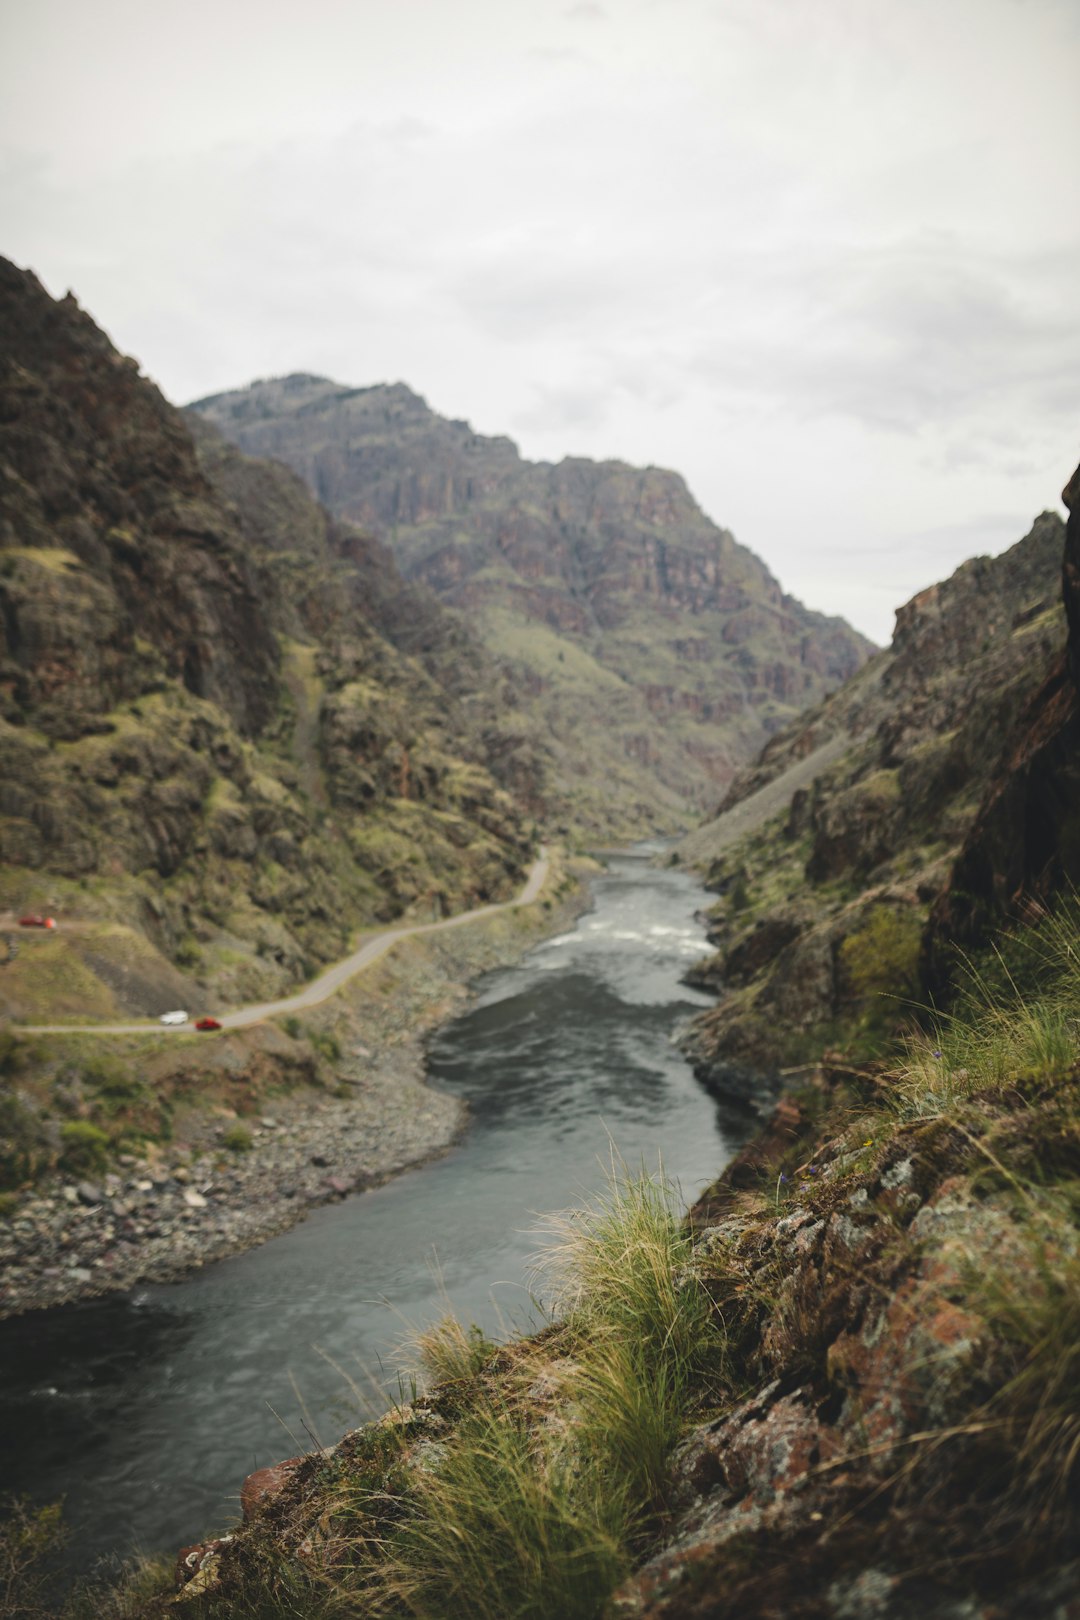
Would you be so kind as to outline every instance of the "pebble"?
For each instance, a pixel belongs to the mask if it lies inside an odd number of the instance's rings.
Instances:
[[[189,1124],[183,1150],[192,1162],[166,1170],[127,1153],[117,1158],[127,1177],[103,1177],[110,1196],[89,1180],[73,1184],[57,1178],[26,1198],[11,1219],[0,1219],[0,1317],[127,1289],[146,1282],[176,1281],[198,1267],[244,1250],[294,1226],[310,1208],[378,1184],[444,1150],[461,1131],[465,1111],[458,1100],[424,1085],[423,1039],[446,1014],[448,999],[465,1003],[463,982],[515,959],[535,939],[446,940],[440,961],[402,983],[397,1001],[341,1010],[364,1024],[364,1083],[342,1098],[315,1097],[306,1090],[278,1100],[278,1112],[245,1122],[263,1127],[251,1152],[222,1161],[220,1114]],[[543,920],[543,933],[561,932],[576,912],[572,903],[555,907]]]

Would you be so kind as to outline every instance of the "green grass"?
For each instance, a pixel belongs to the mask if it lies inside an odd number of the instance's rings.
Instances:
[[[451,1315],[446,1315],[414,1336],[413,1343],[422,1371],[437,1383],[464,1381],[476,1376],[497,1349],[475,1322],[466,1328]]]
[[[478,1332],[445,1319],[418,1337],[415,1347],[436,1386],[417,1404],[351,1439],[351,1449],[331,1460],[319,1523],[333,1525],[334,1565],[321,1572],[281,1558],[270,1531],[260,1539],[256,1526],[245,1561],[206,1612],[221,1617],[274,1615],[411,1617],[420,1620],[596,1620],[615,1587],[643,1556],[666,1519],[671,1450],[713,1386],[724,1343],[722,1327],[698,1275],[672,1188],[660,1177],[628,1174],[620,1165],[598,1205],[552,1224],[552,1245],[540,1269],[566,1318],[537,1337],[494,1347]]]
[[[467,1612],[484,1620],[583,1620],[596,1615],[666,1511],[669,1454],[700,1395],[702,1375],[716,1363],[722,1340],[708,1295],[693,1270],[690,1243],[678,1219],[671,1187],[658,1177],[630,1176],[619,1166],[598,1206],[552,1223],[553,1244],[539,1270],[554,1289],[566,1321],[551,1346],[532,1345],[509,1374],[489,1378],[447,1442],[442,1459],[419,1476],[406,1522],[395,1534],[375,1577],[374,1613],[404,1613],[422,1620],[449,1620]],[[437,1369],[460,1377],[484,1364],[472,1335],[443,1323],[424,1342]],[[541,1423],[526,1391],[546,1386],[552,1407]]]
[[[928,1030],[909,1039],[895,1078],[893,1094],[903,1117],[945,1113],[976,1092],[1000,1090],[1013,1084],[1040,1083],[1062,1079],[1080,1059],[1080,901],[1074,897],[1002,940],[980,959],[962,958],[958,969],[959,985],[952,1010],[930,1016]]]
[[[988,1425],[987,1472],[997,1477],[1001,1514],[1018,1516],[1025,1534],[1048,1536],[1051,1541],[1069,1533],[1069,1509],[1080,1481],[1080,1259],[1074,1256],[1063,1263],[1045,1226],[1037,1233],[1035,1223],[1028,1224],[1032,1265],[1021,1281],[1015,1269],[993,1268],[970,1277],[968,1301],[980,1311],[1008,1364],[1005,1378],[977,1415]]]
[[[253,1139],[248,1129],[238,1124],[229,1128],[224,1134],[221,1140],[222,1147],[233,1153],[246,1153],[251,1151],[253,1146]]]
[[[62,1170],[69,1174],[86,1176],[105,1173],[109,1162],[109,1139],[106,1133],[92,1124],[84,1121],[68,1121],[60,1127],[61,1150],[59,1163]]]

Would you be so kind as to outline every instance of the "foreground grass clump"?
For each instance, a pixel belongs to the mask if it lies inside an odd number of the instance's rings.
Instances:
[[[58,1597],[60,1556],[67,1537],[61,1501],[36,1506],[21,1498],[8,1498],[0,1502],[0,1620],[140,1620],[148,1605],[166,1599],[172,1588],[172,1560],[133,1557],[94,1578],[81,1580],[64,1598]]]
[[[1013,934],[1004,936],[990,952],[978,959],[962,958],[956,999],[950,1012],[933,1014],[927,1031],[910,1039],[892,1092],[904,1117],[941,1114],[979,1091],[1000,1089],[1024,1081],[1046,1082],[1063,1079],[1080,1058],[1080,898],[1071,897],[1066,903]]]
[[[664,1518],[670,1452],[718,1366],[722,1340],[708,1296],[693,1270],[690,1243],[677,1214],[672,1189],[662,1180],[617,1170],[597,1207],[552,1221],[553,1245],[537,1269],[555,1289],[553,1304],[565,1319],[553,1337],[505,1355],[506,1367],[478,1378],[471,1408],[446,1443],[443,1453],[416,1481],[406,1518],[386,1546],[386,1555],[374,1573],[373,1612],[445,1620],[468,1613],[482,1620],[586,1620],[595,1614]],[[468,1371],[476,1339],[441,1324],[436,1365],[460,1378]],[[431,1365],[431,1335],[423,1343]]]
[[[219,1590],[184,1611],[213,1617],[278,1615],[410,1617],[423,1620],[596,1620],[612,1591],[651,1546],[667,1519],[671,1450],[694,1418],[719,1395],[724,1343],[723,1328],[698,1273],[674,1191],[663,1179],[618,1169],[597,1206],[552,1222],[552,1245],[538,1267],[561,1319],[534,1337],[497,1346],[446,1318],[414,1341],[422,1367],[437,1380],[427,1394],[349,1439],[324,1464],[317,1488],[319,1515],[314,1526],[300,1513],[284,1539],[308,1552],[283,1560],[280,1522],[257,1527],[226,1561]]]
[[[1015,1367],[986,1409],[994,1424],[1005,1506],[1021,1513],[1028,1534],[1066,1535],[1069,1522],[1068,1504],[1080,1479],[1080,1259],[1075,1257],[1063,1264],[1051,1265],[1042,1246],[1034,1251],[1029,1285],[1019,1289],[1014,1278],[990,1270],[971,1289]]]

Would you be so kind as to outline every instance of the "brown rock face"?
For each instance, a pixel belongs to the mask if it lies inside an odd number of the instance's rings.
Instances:
[[[893,643],[823,704],[773,739],[724,801],[729,808],[763,790],[820,748],[827,763],[776,819],[717,855],[707,880],[723,896],[711,913],[711,938],[719,951],[694,977],[722,995],[718,1006],[695,1019],[685,1043],[700,1077],[722,1096],[753,1103],[763,1082],[842,1039],[873,1043],[927,992],[919,971],[921,935],[928,913],[944,887],[999,766],[1003,738],[1016,734],[1017,758],[994,791],[1000,804],[950,882],[950,916],[992,894],[998,911],[1004,894],[1058,880],[1070,862],[1080,865],[1080,836],[1068,805],[1079,803],[1062,762],[1050,782],[1043,768],[1049,747],[1068,752],[1074,688],[1064,674],[1064,618],[1058,599],[1064,528],[1056,514],[1044,513],[1024,539],[998,558],[975,558],[899,610]],[[695,861],[707,847],[708,828],[693,836]],[[975,927],[953,923],[954,936],[972,943]],[[1022,838],[1013,832],[1018,817],[1027,823]]]
[[[201,401],[191,408],[243,449],[287,461],[338,516],[371,527],[390,544],[406,576],[430,586],[444,602],[462,611],[528,698],[526,723],[551,764],[550,808],[598,833],[673,824],[689,805],[710,803],[772,731],[856,670],[870,646],[843,622],[811,613],[783,593],[761,561],[701,513],[681,478],[665,470],[568,458],[557,465],[525,463],[509,439],[479,437],[466,423],[443,420],[404,385],[349,390],[317,378],[297,375]]]
[[[1069,511],[1062,572],[1062,591],[1069,634],[1067,646],[1056,659],[1013,730],[945,890],[935,906],[927,938],[927,977],[940,994],[948,982],[948,958],[956,944],[968,949],[982,944],[992,929],[1044,903],[1064,888],[1080,886],[1080,497],[1080,467],[1062,492]]]
[[[407,584],[379,542],[331,518],[287,469],[245,459],[202,423],[197,446],[188,425],[70,298],[54,302],[32,274],[0,260],[0,853],[11,904],[113,920],[143,936],[138,975],[103,966],[111,991],[133,996],[136,1011],[166,1010],[145,994],[157,951],[213,981],[215,998],[258,999],[341,953],[354,927],[420,904],[450,910],[508,893],[521,872],[527,842],[508,786],[535,803],[543,763],[517,731],[498,722],[517,702],[478,644],[422,584]],[[21,1016],[48,1015],[34,995],[66,994],[64,974],[36,988],[17,966],[2,987]],[[175,973],[157,958],[162,995],[177,995]]]
[[[247,1476],[241,1486],[240,1497],[241,1512],[245,1521],[251,1520],[263,1504],[282,1492],[306,1459],[302,1457],[295,1457],[257,1470]]]
[[[259,730],[270,715],[276,694],[277,651],[237,535],[210,495],[181,418],[70,298],[56,306],[33,276],[4,261],[0,263],[0,424],[4,565],[0,580],[0,680],[10,703],[47,733],[69,737],[93,728],[93,718],[164,676],[179,681],[196,696],[213,700],[249,735]]]

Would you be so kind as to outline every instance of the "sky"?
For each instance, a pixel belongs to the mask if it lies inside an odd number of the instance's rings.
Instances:
[[[1000,552],[1051,507],[1080,456],[1079,0],[375,0],[0,0],[0,252],[35,271],[56,297],[69,290],[175,403],[296,369],[355,385],[404,380],[441,413],[514,438],[531,460],[583,455],[677,469],[707,513],[765,559],[787,591],[886,642],[897,606],[974,554]]]

